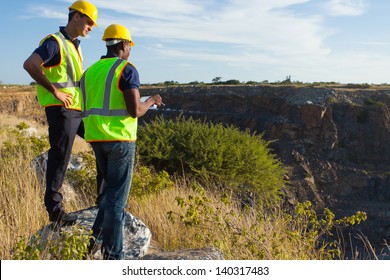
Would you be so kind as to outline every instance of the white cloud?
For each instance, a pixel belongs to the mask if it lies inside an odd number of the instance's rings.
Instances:
[[[330,0],[329,2],[324,5],[325,8],[331,16],[356,16],[361,15],[365,11],[368,6],[367,1],[365,0]]]
[[[311,1],[309,0],[210,0],[206,1],[198,0],[176,0],[164,1],[146,0],[142,1],[102,0],[94,0],[94,4],[99,8],[98,28],[97,33],[102,33],[105,27],[112,23],[120,23],[129,27],[138,49],[146,46],[138,43],[140,39],[146,40],[153,46],[161,46],[148,51],[159,57],[185,60],[206,61],[235,64],[257,64],[261,63],[270,64],[274,63],[285,64],[289,61],[296,63],[308,57],[313,61],[318,57],[325,57],[331,51],[322,45],[324,40],[331,32],[324,28],[321,16],[312,15],[304,16],[295,14],[288,8]],[[55,13],[54,9],[43,14],[47,18]],[[42,8],[38,7],[36,11]]]
[[[156,19],[166,21],[172,21],[178,18],[186,16],[190,16],[194,14],[198,14],[200,12],[199,7],[196,1],[177,0],[163,1],[148,0],[138,1],[121,1],[115,0],[111,1],[101,0],[95,0],[94,3],[99,9],[105,9],[117,12],[123,16],[128,15],[136,16],[151,19]],[[100,15],[103,13],[102,11]]]
[[[94,30],[93,35],[100,38],[105,27],[113,23],[121,23],[128,27],[136,44],[137,59],[144,68],[149,61],[168,61],[189,68],[196,69],[195,65],[203,64],[197,72],[206,72],[211,65],[221,65],[221,69],[246,76],[245,79],[253,79],[247,73],[260,73],[264,79],[272,80],[271,74],[281,79],[291,74],[295,80],[318,81],[329,79],[338,81],[338,76],[352,78],[363,75],[361,71],[383,72],[387,64],[380,58],[370,60],[370,54],[352,54],[341,49],[332,50],[323,43],[334,32],[326,26],[325,16],[329,15],[336,16],[354,16],[361,15],[367,7],[367,1],[360,0],[335,0],[321,1],[322,10],[315,13],[296,13],[302,4],[318,8],[316,2],[312,0],[178,0],[163,1],[147,0],[142,1],[102,0],[94,0],[94,4],[99,8],[98,28]],[[58,15],[58,8],[37,7],[29,13],[35,13],[41,17],[66,17],[66,11]]]
[[[25,13],[20,15],[20,17],[25,19],[34,18],[41,18],[58,19],[62,21],[68,20],[67,19],[67,10],[61,11],[56,7],[45,5],[39,5],[41,6],[34,5],[30,5],[26,7],[25,12]]]
[[[115,21],[128,26],[136,37],[152,38],[159,40],[191,41],[208,44],[225,44],[227,48],[234,46],[238,46],[256,51],[270,52],[283,55],[302,53],[318,53],[325,54],[330,51],[322,46],[323,39],[330,33],[322,28],[320,16],[311,16],[303,18],[285,10],[292,5],[305,3],[310,0],[280,0],[274,1],[262,0],[201,1],[175,0],[166,2],[144,1],[123,1],[113,0],[109,1],[94,1],[100,10],[99,26],[105,26]],[[106,9],[118,14],[107,19],[103,14]]]

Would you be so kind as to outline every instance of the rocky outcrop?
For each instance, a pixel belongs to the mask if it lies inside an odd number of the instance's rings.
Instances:
[[[123,241],[123,250],[125,259],[138,259],[142,257],[147,253],[152,236],[151,232],[143,222],[138,218],[134,216],[129,212],[125,212],[124,228],[123,233],[124,240]],[[99,208],[94,207],[90,208],[81,210],[73,213],[77,215],[79,222],[79,224],[89,230],[91,230],[97,214]],[[102,259],[101,252],[99,249],[93,256],[94,259]]]
[[[123,241],[123,250],[125,259],[138,259],[144,256],[148,249],[151,238],[151,232],[140,219],[136,218],[132,214],[125,212],[124,228],[123,233],[124,238]],[[88,232],[91,230],[97,214],[98,210],[95,206],[91,208],[85,209],[72,213],[77,215],[78,220],[75,226],[83,227]],[[64,227],[60,229],[56,228],[51,224],[49,224],[39,231],[38,235],[45,245],[46,240],[58,238],[62,231],[71,231],[71,227]],[[90,259],[102,259],[101,251],[97,250],[93,256],[90,256]]]

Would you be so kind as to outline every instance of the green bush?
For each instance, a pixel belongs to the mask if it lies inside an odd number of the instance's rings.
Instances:
[[[234,190],[239,194],[253,192],[257,198],[261,198],[261,201],[277,201],[285,184],[284,178],[285,170],[280,161],[271,152],[269,146],[270,142],[264,140],[261,135],[240,130],[232,126],[226,127],[221,124],[212,124],[190,118],[186,119],[180,116],[175,120],[166,120],[161,117],[150,123],[139,128],[138,149],[140,161],[145,165],[152,165],[158,170],[165,170],[170,174],[183,174],[194,177],[214,186],[218,184],[221,188]]]
[[[19,154],[21,152],[22,156],[26,159],[32,159],[48,149],[49,145],[48,138],[43,136],[30,136],[23,132],[26,129],[30,127],[23,122],[22,122],[15,127],[18,129],[9,129],[8,134],[9,139],[4,142],[0,150],[0,158],[7,160],[7,158],[14,158],[15,154]]]
[[[157,173],[150,169],[144,166],[141,166],[134,172],[132,180],[130,194],[132,196],[141,197],[150,195],[154,193],[157,193],[163,190],[173,188],[175,184],[170,180],[169,175],[166,171],[162,171]]]
[[[173,188],[174,184],[170,179],[169,174],[165,171],[156,172],[144,166],[140,166],[134,170],[130,191],[132,196],[140,197],[149,195],[153,193],[156,193],[164,189]],[[96,197],[96,178],[97,174],[95,157],[92,152],[81,152],[76,154],[82,158],[82,166],[77,170],[68,170],[67,173],[66,178],[76,191],[83,194],[87,197]]]
[[[378,100],[370,99],[368,99],[364,101],[364,104],[368,106],[373,106],[384,107],[385,105],[386,104]]]
[[[13,259],[16,260],[82,260],[87,253],[90,239],[93,238],[91,231],[87,231],[85,228],[78,226],[74,226],[69,229],[61,232],[60,233],[52,232],[44,238],[36,233],[29,241],[22,239],[17,243],[14,249]]]

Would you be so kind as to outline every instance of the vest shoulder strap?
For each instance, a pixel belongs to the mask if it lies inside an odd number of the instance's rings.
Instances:
[[[112,116],[130,116],[126,109],[110,109],[111,88],[116,71],[121,65],[125,66],[128,62],[118,58],[112,65],[108,73],[105,83],[104,91],[103,108],[90,108],[88,111],[86,105],[87,94],[86,96],[85,78],[87,74],[88,70],[83,75],[80,82],[80,87],[82,92],[83,100],[83,117],[88,117],[89,115]]]

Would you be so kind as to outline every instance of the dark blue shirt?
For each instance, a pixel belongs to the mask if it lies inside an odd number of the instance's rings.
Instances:
[[[34,51],[34,53],[37,53],[42,59],[44,63],[43,66],[48,67],[56,65],[60,63],[61,56],[60,55],[60,48],[58,43],[56,39],[52,36],[50,36],[37,48]],[[60,32],[63,34],[66,39],[71,41],[75,45],[76,49],[78,48],[80,44],[80,40],[77,39],[77,37],[74,41],[65,30],[65,27],[60,27]]]
[[[122,73],[122,75],[119,82],[119,88],[123,91],[127,89],[137,88],[141,87],[140,86],[139,74],[137,70],[133,65],[128,63]],[[107,56],[102,56],[101,59],[107,58],[111,58]]]

